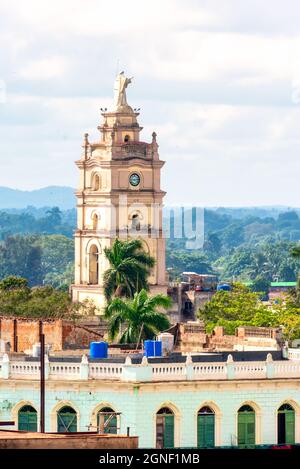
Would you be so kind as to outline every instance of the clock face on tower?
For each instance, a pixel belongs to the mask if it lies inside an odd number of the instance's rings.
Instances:
[[[135,187],[139,185],[140,181],[140,176],[136,173],[132,173],[129,178],[130,185]]]

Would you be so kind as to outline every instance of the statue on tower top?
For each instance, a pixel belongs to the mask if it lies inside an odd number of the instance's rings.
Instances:
[[[126,89],[128,85],[132,82],[133,77],[129,78],[125,77],[123,70],[122,72],[118,74],[115,81],[114,90],[114,104],[116,109],[124,108],[129,107],[127,102],[126,95]]]

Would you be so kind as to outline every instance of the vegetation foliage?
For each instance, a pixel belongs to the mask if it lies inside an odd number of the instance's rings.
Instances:
[[[284,301],[279,301],[271,305],[263,303],[260,299],[260,293],[250,291],[250,289],[241,284],[235,283],[231,291],[220,290],[213,296],[211,300],[204,305],[203,309],[198,311],[198,317],[205,321],[207,332],[211,332],[215,326],[223,326],[226,333],[232,335],[237,327],[242,326],[271,327],[283,327],[283,331],[286,338],[289,341],[300,336],[300,302],[295,291],[288,295]]]

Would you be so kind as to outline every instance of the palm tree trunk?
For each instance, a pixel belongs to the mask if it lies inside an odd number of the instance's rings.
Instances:
[[[136,348],[136,350],[138,350],[140,342],[141,342],[141,339],[144,326],[144,323],[142,323],[139,336]]]
[[[116,297],[120,298],[122,295],[122,285],[118,285],[115,291],[115,297]]]

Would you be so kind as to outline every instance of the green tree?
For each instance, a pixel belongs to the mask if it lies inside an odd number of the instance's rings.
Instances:
[[[147,291],[144,289],[135,293],[133,299],[114,298],[107,306],[105,316],[108,320],[109,324],[109,335],[111,340],[117,338],[120,343],[139,343],[145,339],[152,339],[158,333],[170,327],[170,323],[166,315],[158,310],[170,308],[172,302],[170,298],[164,295],[159,294],[152,297],[148,296]]]
[[[46,212],[48,220],[49,218],[49,223],[54,226],[59,225],[61,224],[61,220],[62,214],[59,208],[57,207],[52,207],[50,210],[49,208]]]
[[[135,239],[123,241],[116,239],[111,248],[104,248],[105,255],[109,262],[110,266],[104,273],[104,289],[106,298],[109,302],[113,295],[118,296],[122,296],[133,297],[134,293],[142,289],[148,289],[148,284],[147,279],[150,273],[150,269],[154,266],[155,262],[154,258],[152,257],[143,250],[143,245],[141,240]]]
[[[15,275],[26,278],[29,280],[30,285],[38,284],[42,283],[41,249],[37,243],[38,237],[34,235],[24,237],[24,236],[17,235],[15,236],[10,236],[4,241],[0,247],[0,279],[11,275]]]
[[[258,313],[263,314],[268,314],[268,309],[260,300],[260,293],[252,292],[246,286],[236,283],[233,287],[231,291],[225,291],[221,290],[216,293],[209,302],[205,303],[203,309],[198,311],[198,316],[205,321],[210,330],[216,325],[224,325],[226,333],[232,333],[233,329],[234,328],[240,325],[251,325],[251,322]]]
[[[214,272],[206,254],[200,251],[196,251],[188,252],[180,250],[168,250],[166,258],[167,266],[172,269],[173,275],[178,278],[184,271],[192,271],[203,274],[213,274]]]
[[[222,245],[222,243],[217,233],[211,233],[213,232],[209,233],[208,232],[207,238],[204,244],[203,248],[205,252],[209,255],[211,259],[215,259],[219,257],[221,253]]]
[[[76,318],[79,309],[81,305],[78,303],[72,303],[68,293],[57,290],[50,286],[44,287],[35,287],[29,288],[27,280],[23,278],[13,277],[11,276],[4,279],[0,282],[0,310],[2,315],[10,315],[26,317],[55,318]]]
[[[270,286],[270,281],[266,279],[261,275],[258,275],[251,283],[251,291],[254,292],[265,294],[268,294]]]
[[[5,291],[18,289],[23,288],[28,288],[28,280],[24,278],[15,276],[9,276],[0,281],[0,290],[5,290]]]

